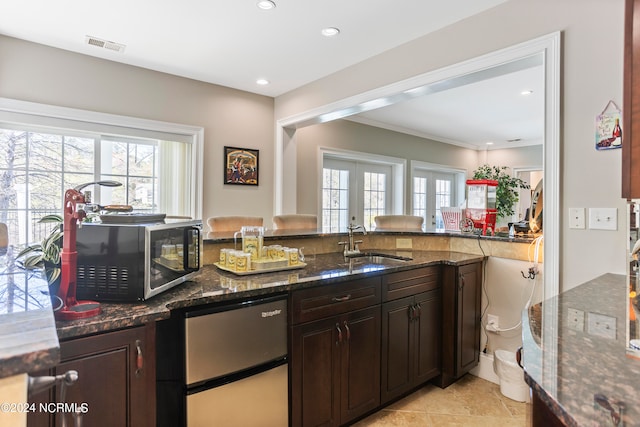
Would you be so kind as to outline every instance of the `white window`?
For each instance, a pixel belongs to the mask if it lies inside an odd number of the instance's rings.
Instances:
[[[335,232],[345,229],[349,222],[349,208],[348,204],[349,198],[349,170],[329,168],[323,168],[323,175],[322,200],[322,229],[326,232]]]
[[[412,203],[413,215],[424,217],[424,222],[427,230],[444,230],[444,223],[442,217],[441,208],[446,207],[457,206],[460,201],[460,183],[464,181],[464,173],[455,171],[444,171],[413,168],[413,194]]]
[[[323,231],[328,232],[344,231],[347,225],[351,222],[364,225],[368,231],[375,227],[374,216],[393,213],[393,206],[392,191],[394,178],[393,165],[352,159],[343,159],[325,155],[323,159],[322,216]]]
[[[0,125],[0,148],[5,154],[0,161],[0,221],[6,223],[10,234],[10,242],[22,243],[40,240],[47,232],[46,227],[36,222],[43,216],[54,213],[61,214],[64,191],[84,183],[102,180],[121,182],[121,187],[107,187],[95,186],[86,190],[91,192],[92,202],[101,205],[131,205],[135,212],[158,212],[158,158],[160,141],[97,135],[74,135],[69,132],[61,133],[13,129]]]

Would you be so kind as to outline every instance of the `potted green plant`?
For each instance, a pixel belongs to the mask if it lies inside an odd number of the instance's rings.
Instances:
[[[16,257],[21,260],[23,267],[27,269],[40,268],[44,269],[50,289],[51,295],[56,295],[59,285],[61,273],[61,248],[63,232],[59,225],[63,222],[62,216],[55,214],[51,214],[41,218],[37,223],[46,223],[55,224],[48,235],[40,242],[25,247]]]
[[[485,164],[476,169],[473,174],[473,178],[478,180],[483,179],[499,181],[496,191],[496,203],[497,217],[505,219],[510,217],[515,213],[514,208],[519,199],[518,189],[529,189],[531,186],[521,179],[511,176],[507,171],[507,166],[492,166]]]

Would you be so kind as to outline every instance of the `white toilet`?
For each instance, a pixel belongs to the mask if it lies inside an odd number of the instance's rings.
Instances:
[[[493,366],[495,374],[499,377],[500,390],[503,395],[513,400],[526,403],[529,399],[529,388],[524,379],[523,369],[517,364],[515,352],[499,349],[494,352],[494,359]]]

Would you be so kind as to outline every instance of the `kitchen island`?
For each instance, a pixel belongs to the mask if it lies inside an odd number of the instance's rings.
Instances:
[[[638,380],[640,376],[640,361],[628,356],[626,350],[626,279],[624,275],[606,274],[523,311],[523,340],[525,379],[532,389],[532,425],[537,426],[566,425],[571,426],[597,425],[602,426],[627,426],[638,425],[640,417]]]

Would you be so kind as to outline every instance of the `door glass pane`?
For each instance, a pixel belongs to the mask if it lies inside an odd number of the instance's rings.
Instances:
[[[414,177],[413,182],[413,215],[420,216],[424,219],[425,223],[427,223],[426,213],[427,203],[427,179],[424,177]]]
[[[364,225],[366,229],[373,229],[375,224],[374,219],[376,216],[385,214],[386,202],[386,174],[382,173],[364,172]]]
[[[322,227],[324,232],[337,232],[345,229],[348,224],[349,171],[335,169],[323,168],[323,185],[322,192],[323,196],[322,205]]]
[[[435,183],[436,185],[435,195],[436,219],[436,229],[444,229],[444,223],[440,207],[451,207],[451,193],[452,181],[448,179],[436,179]]]

